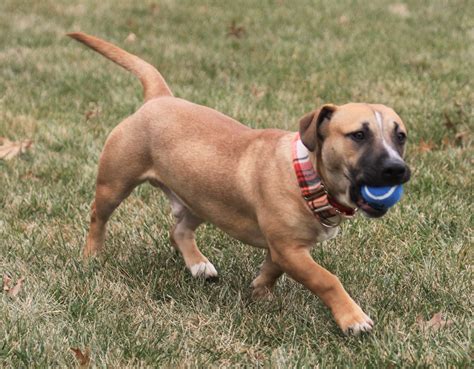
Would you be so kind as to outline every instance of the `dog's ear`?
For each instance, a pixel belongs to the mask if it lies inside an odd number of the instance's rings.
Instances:
[[[303,143],[310,151],[315,151],[319,134],[319,130],[322,124],[331,119],[333,114],[337,108],[334,104],[325,104],[319,109],[311,112],[307,114],[300,119],[299,125],[299,129],[300,137]]]

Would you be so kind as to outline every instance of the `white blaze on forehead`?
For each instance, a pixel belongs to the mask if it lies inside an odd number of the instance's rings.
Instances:
[[[379,111],[375,111],[375,117],[381,133],[382,141],[383,145],[385,148],[389,156],[395,158],[402,160],[398,152],[392,147],[388,144],[385,138],[384,131],[383,120],[382,115]]]
[[[378,124],[381,131],[382,133],[383,131],[383,122],[381,113],[377,111],[375,111],[375,114],[376,120]]]

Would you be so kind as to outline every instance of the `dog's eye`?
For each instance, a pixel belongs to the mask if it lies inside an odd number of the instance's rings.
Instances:
[[[354,141],[359,142],[360,142],[364,140],[366,136],[364,131],[358,131],[350,133],[350,136]]]
[[[407,137],[405,133],[401,132],[398,132],[397,134],[397,138],[400,144],[404,144],[406,140]]]

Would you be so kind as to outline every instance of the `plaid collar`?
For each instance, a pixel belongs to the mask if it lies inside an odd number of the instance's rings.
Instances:
[[[349,218],[355,215],[357,209],[347,207],[335,201],[328,193],[323,183],[321,178],[312,164],[309,157],[309,151],[302,142],[298,132],[292,143],[292,162],[301,192],[302,196],[306,202],[309,208],[314,215],[324,226],[331,227],[335,227],[339,225],[343,217]]]

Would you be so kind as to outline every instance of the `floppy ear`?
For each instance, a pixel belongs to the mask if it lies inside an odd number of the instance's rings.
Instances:
[[[314,151],[316,147],[318,136],[320,126],[326,121],[329,121],[337,108],[334,104],[325,104],[319,109],[311,112],[307,114],[300,119],[299,128],[300,137],[303,143],[310,151]]]

